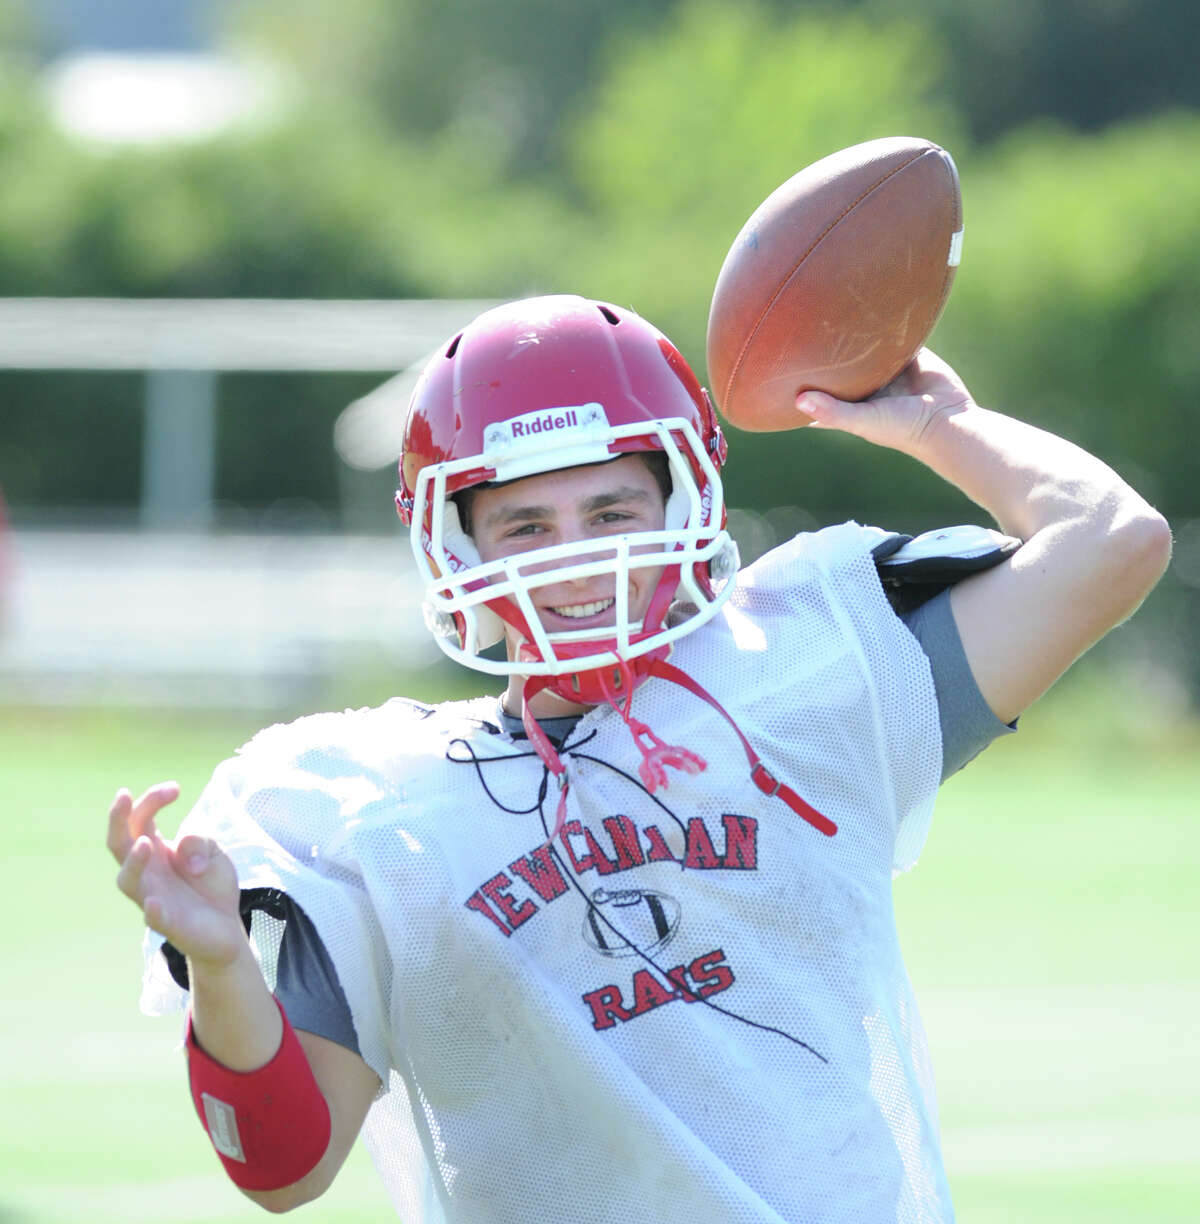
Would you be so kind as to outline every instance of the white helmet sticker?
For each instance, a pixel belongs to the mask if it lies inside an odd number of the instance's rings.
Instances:
[[[609,431],[609,423],[602,405],[596,401],[580,405],[557,406],[528,413],[488,426],[484,433],[485,449],[489,452],[533,444],[546,445],[572,445],[593,440]]]

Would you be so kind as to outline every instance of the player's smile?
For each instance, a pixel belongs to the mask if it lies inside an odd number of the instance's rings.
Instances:
[[[538,598],[540,593],[535,592],[535,601],[544,627],[550,632],[596,628],[604,628],[614,625],[616,597],[593,598],[585,602],[566,603]]]
[[[584,604],[550,607],[550,611],[559,616],[574,620],[579,620],[592,617],[607,611],[615,605],[615,598],[606,599]]]

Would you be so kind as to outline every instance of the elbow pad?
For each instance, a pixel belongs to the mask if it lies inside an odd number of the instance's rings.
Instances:
[[[329,1108],[284,1009],[277,1002],[283,1023],[283,1037],[278,1051],[266,1065],[251,1072],[235,1072],[209,1056],[197,1043],[190,1019],[186,1043],[191,1091],[196,1110],[231,1180],[243,1190],[274,1191],[299,1181],[319,1163],[329,1144],[332,1129]]]

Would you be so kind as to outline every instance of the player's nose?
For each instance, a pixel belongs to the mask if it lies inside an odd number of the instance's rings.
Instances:
[[[523,565],[522,570],[527,576],[573,569],[578,566],[600,565],[605,573],[614,572],[618,548],[610,541],[590,540],[583,532],[575,534],[563,534],[556,540],[556,544],[573,546],[567,555],[530,562],[527,567]],[[562,579],[566,583],[572,585],[584,585],[595,580],[593,573]]]

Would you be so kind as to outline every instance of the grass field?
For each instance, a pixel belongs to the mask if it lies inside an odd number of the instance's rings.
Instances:
[[[1174,1224],[1200,1220],[1200,956],[1197,951],[1200,911],[1200,728],[1140,720],[1123,693],[1120,721],[1078,685],[1027,714],[1022,734],[995,746],[945,787],[926,856],[896,890],[901,928],[935,1056],[948,1166],[961,1220],[973,1224],[1113,1224],[1145,1220]],[[8,867],[3,899],[4,1033],[0,1054],[0,1224],[175,1222],[236,1224],[265,1217],[226,1183],[190,1112],[175,1021],[145,1019],[136,1010],[140,964],[138,917],[116,890],[102,839],[106,808],[114,788],[177,777],[189,802],[211,769],[258,725],[251,716],[0,710],[0,752]],[[365,1224],[393,1217],[364,1155],[357,1151],[330,1195],[292,1218],[336,1224]]]

